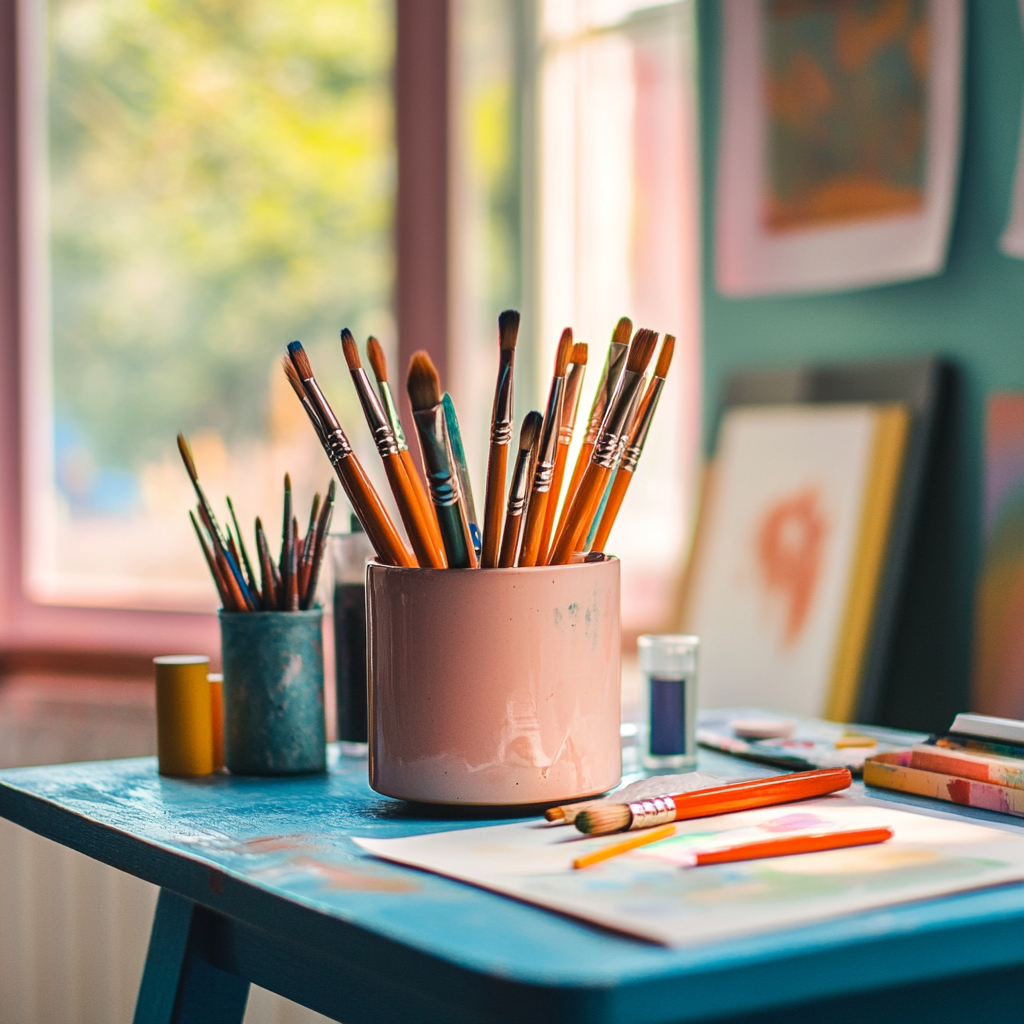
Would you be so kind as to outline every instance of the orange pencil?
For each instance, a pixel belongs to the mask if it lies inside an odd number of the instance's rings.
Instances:
[[[426,518],[422,513],[413,484],[404,465],[393,429],[384,408],[376,395],[362,366],[356,343],[350,331],[346,328],[340,332],[343,352],[362,407],[408,537],[421,568],[445,568],[447,564],[444,554],[437,542]]]
[[[573,348],[572,329],[567,327],[563,330],[558,347],[555,364],[531,486],[531,490],[518,566],[533,566],[538,564],[547,505],[550,501],[555,458],[563,410],[565,379]]]
[[[549,559],[549,564],[568,564],[575,552],[581,548],[595,516],[611,475],[617,466],[628,437],[627,433],[643,393],[644,374],[653,352],[658,336],[654,331],[639,329],[630,345],[624,370],[613,394],[589,463],[567,513]]]
[[[852,784],[852,775],[847,768],[829,768],[725,785],[678,795],[673,795],[625,804],[600,804],[582,811],[576,816],[575,825],[579,831],[590,834],[603,834],[649,827],[675,821],[723,814],[764,806],[770,806],[824,795],[847,788]]]
[[[625,362],[632,330],[632,321],[622,316],[615,327],[602,373],[592,405],[585,434],[564,499],[561,517],[554,532],[557,537],[563,530],[569,509],[589,462]]]
[[[649,386],[642,402],[631,431],[630,437],[613,481],[609,497],[592,545],[592,550],[603,552],[609,536],[639,461],[665,382],[674,351],[675,339],[673,335],[667,335],[661,348],[653,380]]]

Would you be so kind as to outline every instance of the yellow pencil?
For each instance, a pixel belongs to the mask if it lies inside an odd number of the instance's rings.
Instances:
[[[618,843],[611,844],[599,850],[580,856],[573,861],[573,868],[578,870],[603,861],[642,846],[672,837],[675,833],[676,827],[670,824],[656,828],[637,833],[628,839]]]

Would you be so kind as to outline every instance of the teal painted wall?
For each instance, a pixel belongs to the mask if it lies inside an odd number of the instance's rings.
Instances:
[[[986,395],[995,390],[1024,390],[1024,262],[1001,255],[997,241],[1007,222],[1024,95],[1024,39],[1016,0],[970,0],[967,5],[962,172],[946,272],[927,280],[842,294],[807,297],[733,299],[720,296],[714,285],[714,189],[718,131],[721,24],[719,0],[700,0],[698,11],[704,195],[704,309],[705,438],[710,448],[722,383],[735,368],[936,353],[953,361],[959,370],[952,411],[940,428],[941,476],[927,494],[921,534],[926,556],[917,562],[907,601],[907,637],[896,657],[901,684],[889,694],[883,718],[890,724],[936,729],[948,727],[950,713],[968,706],[974,586],[978,562],[984,406]]]

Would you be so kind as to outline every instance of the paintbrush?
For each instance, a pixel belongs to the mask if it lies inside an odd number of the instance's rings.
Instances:
[[[293,516],[290,521],[288,532],[288,571],[285,583],[285,594],[284,611],[299,611],[299,582],[297,552],[298,544],[298,523],[297,518]]]
[[[520,320],[519,312],[508,309],[499,315],[499,365],[492,416],[486,483],[483,532],[480,564],[486,568],[496,567],[502,533],[502,520],[508,452],[513,430],[513,381],[514,359]]]
[[[279,558],[279,571],[282,583],[280,598],[280,610],[287,610],[288,595],[291,584],[290,575],[292,564],[292,552],[293,540],[291,528],[292,517],[292,492],[290,474],[286,473],[284,479],[284,490],[282,524],[282,537]]]
[[[565,523],[555,542],[549,564],[568,564],[588,532],[611,475],[616,468],[628,438],[628,431],[643,393],[644,374],[657,342],[657,332],[641,329],[636,332],[628,351],[625,368],[610,399],[600,434],[593,448],[591,459],[565,517]]]
[[[518,546],[523,512],[529,490],[530,472],[534,462],[533,458],[543,421],[542,415],[537,411],[531,411],[524,419],[520,433],[518,454],[510,486],[498,563],[501,568],[510,567],[514,564]]]
[[[610,533],[639,462],[667,376],[674,352],[675,336],[667,335],[663,342],[653,378],[641,403],[619,466],[616,472],[600,522],[591,546],[594,551],[604,551]]]
[[[353,450],[330,406],[315,380],[309,360],[300,343],[296,341],[289,344],[288,354],[309,403],[304,403],[328,457],[345,491],[354,512],[359,519],[380,561],[391,565],[414,566],[416,562],[412,554],[406,547]]]
[[[242,564],[245,571],[247,583],[251,594],[254,598],[258,598],[259,590],[256,577],[244,542],[244,538],[238,522],[231,497],[226,495],[226,502],[234,528]]]
[[[311,562],[321,500],[320,494],[316,491],[311,505],[310,514],[306,533],[301,546],[301,552],[298,558],[298,570],[300,602],[305,592],[311,566]]]
[[[407,386],[421,448],[421,452],[430,493],[435,508],[449,568],[473,568],[477,564],[469,533],[465,510],[461,500],[446,426],[439,378],[428,353],[419,350],[411,357]]]
[[[605,363],[592,405],[585,434],[563,502],[562,513],[555,531],[556,536],[562,532],[570,506],[588,465],[611,399],[625,363],[633,324],[629,318],[623,316],[616,324],[608,350]]]
[[[215,542],[216,535],[206,509],[201,503],[197,508],[200,518],[208,533],[211,543],[212,553],[219,570],[220,575],[231,598],[231,610],[246,611],[256,607],[250,601],[246,591],[229,564],[229,557],[227,551]]]
[[[346,328],[340,332],[343,352],[361,405],[412,548],[421,567],[443,568],[445,563],[441,550],[437,545],[433,534],[421,513],[416,495],[403,464],[393,429],[382,404],[375,393],[361,364],[357,346],[350,331]]]
[[[300,595],[300,607],[304,610],[313,607],[320,571],[322,565],[336,500],[336,482],[332,479],[315,528],[310,570],[306,582],[305,589]]]
[[[567,327],[563,330],[557,350],[553,377],[551,383],[541,436],[537,448],[536,464],[532,479],[529,505],[523,530],[523,538],[521,550],[517,564],[526,567],[538,564],[546,509],[550,499],[555,457],[562,418],[565,378],[573,348],[572,329]]]
[[[194,513],[189,509],[189,516],[200,544],[223,606],[225,610],[237,610],[234,600],[222,575],[212,550],[209,546]]]
[[[829,794],[850,787],[853,777],[847,768],[829,768],[730,784],[672,796],[666,796],[624,804],[602,803],[583,810],[576,816],[574,824],[579,831],[588,834],[605,834],[661,825],[669,822],[730,813],[758,807],[775,805]]]
[[[465,453],[455,405],[448,392],[444,392],[442,399],[451,448],[459,483],[460,493],[465,506],[472,545],[479,555],[482,540],[477,518]]]
[[[258,516],[255,521],[255,529],[258,559],[261,567],[262,586],[261,597],[261,608],[265,611],[277,610],[279,605],[279,586],[266,537],[261,520]]]
[[[396,401],[389,383],[386,357],[382,346],[376,338],[371,336],[367,342],[367,354],[377,382],[381,401],[392,427],[406,473],[413,487],[421,513],[431,532],[437,549],[443,554],[443,544],[433,506],[411,453],[403,429]]]
[[[565,379],[562,415],[558,435],[558,440],[549,498],[546,507],[538,557],[538,564],[547,564],[553,527],[563,484],[569,449],[571,445],[588,357],[588,347],[586,343],[575,343],[573,347],[570,363]]]

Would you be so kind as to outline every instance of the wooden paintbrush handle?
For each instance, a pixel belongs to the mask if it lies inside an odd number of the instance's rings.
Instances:
[[[428,525],[423,520],[414,490],[399,454],[395,453],[382,458],[386,474],[407,534],[420,567],[444,568],[446,564],[443,553],[435,547],[434,541]]]
[[[422,518],[430,531],[436,549],[443,557],[444,553],[443,544],[434,508],[422,479],[416,467],[412,454],[408,448],[401,448],[400,453],[402,462],[416,497]]]
[[[484,519],[480,562],[483,568],[496,568],[499,552],[499,542],[502,538],[502,526],[505,497],[504,493],[509,445],[492,443],[489,450],[488,467],[486,485]]]
[[[413,567],[417,564],[415,559],[402,540],[396,528],[356,456],[352,454],[337,462],[336,471],[351,505],[379,558],[385,564]]]
[[[616,519],[626,493],[633,477],[633,472],[620,467],[615,476],[602,518],[595,535],[592,550],[604,553],[608,537]]]
[[[561,534],[566,524],[568,513],[590,461],[595,444],[585,442],[582,446],[577,458],[568,488],[566,489],[561,516],[554,534],[556,538]]]
[[[569,564],[577,548],[581,535],[585,538],[604,492],[610,472],[607,468],[591,462],[587,468],[566,517],[565,525],[557,538],[549,563],[553,565]]]
[[[522,515],[510,516],[506,514],[497,566],[503,568],[513,567],[522,521]]]
[[[529,502],[522,546],[518,565],[526,567],[537,565],[539,556],[544,519],[551,491],[534,491]]]
[[[548,501],[546,506],[538,556],[536,564],[547,564],[555,518],[567,463],[569,445],[559,443],[556,450],[556,455]]]

